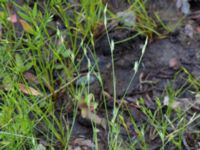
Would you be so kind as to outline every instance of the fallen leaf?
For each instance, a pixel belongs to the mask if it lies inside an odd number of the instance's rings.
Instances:
[[[106,130],[107,123],[105,119],[100,117],[93,112],[96,106],[96,103],[91,103],[89,107],[88,104],[84,102],[80,102],[82,103],[79,103],[79,108],[81,111],[81,117],[84,119],[90,120],[91,121],[102,127]]]
[[[94,113],[92,112],[88,109],[82,109],[81,112],[81,116],[86,119],[88,119],[93,122],[96,123],[96,124],[102,126],[106,131],[106,120],[105,119],[100,117]]]
[[[13,14],[6,19],[12,23],[17,23],[17,17],[16,13],[14,14]]]
[[[76,138],[73,142],[73,144],[77,145],[76,144],[80,146],[88,146],[90,148],[95,148],[95,145],[91,140],[82,138]]]
[[[44,95],[35,89],[31,87],[27,87],[26,85],[20,83],[18,84],[19,86],[20,91],[28,95],[39,96],[41,96]]]
[[[181,102],[179,101],[174,100],[172,104],[170,104],[169,100],[170,102],[170,100],[168,96],[165,96],[163,102],[164,106],[169,106],[173,109],[178,109],[176,108],[182,107],[181,104]]]
[[[29,24],[25,21],[21,19],[19,19],[19,21],[22,26],[24,30],[25,31],[29,33],[34,34],[35,32],[30,24]]]
[[[175,110],[175,109],[179,108],[185,111],[186,110],[190,109],[191,108],[195,108],[200,109],[200,95],[198,94],[196,95],[194,100],[187,98],[179,98],[175,97],[172,103],[170,105],[170,100],[168,96],[165,96],[163,102],[164,106],[168,106]]]

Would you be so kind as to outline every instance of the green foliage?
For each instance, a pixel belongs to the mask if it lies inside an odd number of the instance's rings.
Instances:
[[[136,36],[117,42],[110,39],[107,27],[111,20],[116,20],[115,16],[104,6],[101,0],[80,0],[79,5],[75,5],[66,0],[53,0],[49,1],[41,8],[40,1],[36,1],[33,6],[24,5],[20,6],[14,1],[0,0],[0,24],[3,30],[0,40],[0,136],[0,149],[39,149],[38,147],[40,138],[48,144],[47,148],[52,149],[59,142],[63,149],[67,149],[69,144],[72,132],[78,111],[77,101],[85,94],[87,98],[90,94],[85,86],[81,88],[77,89],[70,82],[74,77],[74,73],[80,76],[79,68],[81,63],[75,64],[76,58],[82,59],[85,56],[88,60],[88,66],[89,74],[94,73],[103,88],[103,83],[97,63],[95,53],[92,54],[95,60],[95,66],[91,66],[87,53],[88,49],[92,52],[95,50],[87,48],[91,45],[94,49],[94,40],[93,34],[99,24],[104,23],[111,52],[112,64],[114,95],[114,103],[113,116],[109,117],[106,109],[106,116],[109,123],[109,132],[108,139],[110,149],[120,149],[124,144],[120,135],[120,125],[125,126],[127,134],[129,132],[123,117],[123,112],[121,115],[122,103],[117,105],[115,70],[114,57],[114,47],[117,44],[136,37]],[[144,104],[144,99],[139,99],[138,104],[148,119],[146,124],[139,127],[130,113],[130,119],[138,135],[137,139],[130,147],[132,150],[138,144],[140,148],[149,149],[145,139],[145,133],[147,130],[147,123],[153,127],[156,135],[159,135],[163,145],[163,150],[168,142],[173,142],[180,150],[182,147],[181,138],[187,126],[185,119],[180,119],[185,116],[178,113],[177,118],[171,121],[171,110],[169,109],[165,115],[162,111],[162,103],[159,98],[156,100],[158,108],[153,114]],[[141,57],[139,61],[135,63],[133,76],[131,80],[133,80],[140,64],[146,48],[149,37],[151,38],[154,34],[160,37],[162,34],[157,32],[157,26],[156,21],[149,17],[143,0],[129,1],[131,4],[130,11],[134,12],[138,19],[135,26],[132,29],[138,33],[136,35],[144,35],[147,37],[143,48]],[[71,125],[68,120],[63,119],[67,110],[64,106],[58,114],[55,113],[55,97],[61,87],[61,91],[67,91],[71,98],[66,100],[72,103],[73,108]],[[21,29],[15,28],[17,27],[6,19],[11,14],[7,8],[9,2],[15,7],[20,18],[27,22],[34,31],[32,34],[28,33]],[[40,97],[24,94],[19,88],[18,83],[22,83],[28,86],[36,86],[44,96]],[[24,72],[32,70],[38,79],[38,83],[31,83],[24,78]],[[199,82],[195,81],[186,69],[182,70],[188,74],[188,82],[194,85],[195,89],[199,89]],[[167,130],[175,120],[180,120],[179,125],[172,133],[168,133]],[[93,136],[96,146],[98,150],[98,143],[97,128],[93,124]],[[54,17],[64,24],[65,29],[60,30],[53,21]],[[168,94],[172,101],[176,94],[170,89]],[[54,76],[55,72],[58,74],[56,78]],[[53,34],[48,31],[51,31],[58,34]],[[94,68],[98,70],[98,72],[94,72]],[[81,78],[87,81],[86,78]],[[60,83],[58,86],[58,79]],[[41,135],[39,138],[37,134]]]

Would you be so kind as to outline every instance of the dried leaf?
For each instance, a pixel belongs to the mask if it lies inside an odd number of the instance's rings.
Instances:
[[[179,98],[175,97],[174,101],[170,104],[170,100],[168,96],[165,96],[163,102],[164,106],[168,106],[172,108],[172,109],[176,109],[179,108],[183,110],[187,110],[191,108],[195,108],[199,109],[200,108],[199,104],[200,106],[200,97],[198,94],[196,95],[194,100],[187,98]]]
[[[73,142],[73,144],[81,146],[86,146],[90,148],[95,148],[95,145],[91,140],[82,138],[76,138]]]
[[[82,102],[80,103],[79,104],[79,109],[81,110],[81,114],[82,118],[87,119],[97,124],[98,125],[102,126],[106,131],[106,125],[107,123],[105,119],[100,117],[94,113],[93,112],[95,108],[96,103],[93,104],[92,102],[89,107],[87,104],[88,103]]]
[[[19,19],[19,21],[22,26],[24,30],[25,31],[29,33],[34,34],[35,32],[30,24],[29,24],[25,21],[21,19]]]
[[[170,100],[168,96],[165,96],[163,102],[164,106],[169,106],[173,109],[178,109],[176,108],[180,107],[181,103],[178,101],[174,101],[171,105],[169,101],[170,101]]]
[[[39,96],[41,96],[44,95],[35,89],[31,87],[27,87],[26,85],[20,83],[18,84],[19,86],[20,91],[28,95]]]
[[[85,108],[81,110],[81,115],[82,117],[91,121],[97,124],[98,125],[102,126],[106,131],[106,120],[105,119],[100,117],[94,113],[89,110],[90,109]]]

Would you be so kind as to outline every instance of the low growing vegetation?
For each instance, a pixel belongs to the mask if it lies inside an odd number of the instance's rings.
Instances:
[[[148,149],[152,148],[165,149],[171,147],[177,149],[181,149],[185,148],[189,136],[194,144],[200,139],[198,126],[198,122],[200,115],[195,111],[188,111],[195,105],[199,105],[199,81],[184,66],[180,67],[176,74],[172,77],[174,82],[179,74],[184,73],[184,78],[185,84],[180,88],[175,90],[173,86],[177,83],[170,82],[165,84],[163,95],[154,97],[152,106],[142,95],[129,103],[127,98],[132,82],[136,79],[141,67],[143,67],[143,59],[149,45],[153,40],[168,37],[173,30],[166,26],[158,15],[150,16],[146,5],[146,1],[140,0],[128,0],[129,7],[124,11],[119,14],[112,10],[110,4],[100,0],[82,0],[78,1],[64,0],[51,0],[39,1],[25,0],[21,3],[18,1],[0,0],[0,120],[0,149],[32,149],[36,150],[53,149],[73,149],[82,142],[74,142],[81,137],[77,137],[76,132],[87,129],[77,126],[79,121],[89,129],[92,136],[86,135],[81,141],[91,140],[86,145],[93,149],[103,149],[102,145],[107,149]],[[116,68],[116,46],[123,44],[127,45],[135,39],[141,39],[139,59],[133,62],[129,76],[131,77],[122,96],[118,96],[118,84]],[[112,74],[112,94],[105,90],[105,82],[102,73],[101,59],[96,44],[103,39],[106,40],[109,46],[110,70]],[[189,90],[195,97],[192,102],[182,105],[175,100]],[[110,34],[114,29],[119,30],[119,35],[126,31],[130,31],[131,35],[119,40],[115,40]],[[98,82],[99,93],[92,93],[91,87],[92,82]],[[148,84],[154,84],[153,82],[147,80],[143,81]],[[141,121],[137,119],[137,115],[141,115]],[[165,99],[166,104],[162,104]]]

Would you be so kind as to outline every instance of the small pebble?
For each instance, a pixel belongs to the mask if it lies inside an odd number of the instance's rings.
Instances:
[[[93,75],[91,75],[89,76],[86,75],[81,77],[76,81],[76,85],[79,86],[84,85],[88,85],[89,84],[90,85],[96,81],[96,77]]]
[[[119,12],[118,11],[117,15],[120,19],[121,18],[122,23],[126,26],[129,27],[133,27],[136,23],[136,17],[133,11],[129,10],[125,10],[127,11]]]
[[[200,26],[198,26],[197,28],[196,26],[196,30],[199,34],[200,32]]]
[[[175,70],[179,69],[181,65],[180,62],[177,58],[173,58],[169,60],[169,67]]]
[[[192,25],[191,24],[187,24],[184,29],[185,34],[189,37],[192,38],[193,38],[194,31]]]

